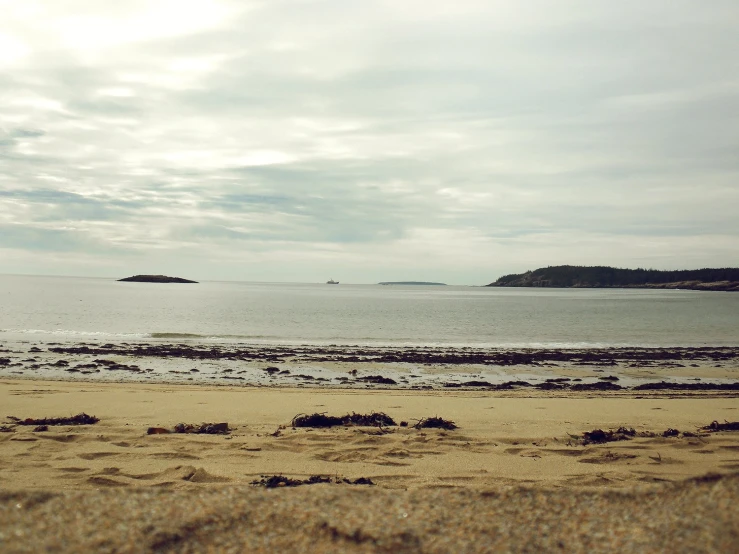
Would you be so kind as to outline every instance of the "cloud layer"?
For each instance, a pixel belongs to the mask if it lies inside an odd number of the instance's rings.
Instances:
[[[673,268],[737,265],[739,186],[739,8],[733,0],[711,2],[711,8],[681,0],[616,3],[601,1],[398,2],[141,0],[114,4],[88,1],[0,2],[0,138],[0,272],[118,276],[138,272],[177,273],[201,279],[312,281],[333,277],[352,282],[419,279],[481,285],[503,274],[551,264],[570,263]]]

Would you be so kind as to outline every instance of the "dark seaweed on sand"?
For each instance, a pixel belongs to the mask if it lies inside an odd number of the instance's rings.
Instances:
[[[291,423],[292,427],[328,428],[329,427],[346,425],[369,426],[393,426],[397,425],[395,421],[385,413],[379,412],[373,412],[369,414],[360,414],[354,413],[341,416],[329,416],[324,413],[315,413],[311,415],[303,414],[298,414],[293,418]]]
[[[89,415],[85,413],[81,413],[71,417],[53,418],[30,418],[22,419],[12,416],[8,416],[8,418],[18,425],[31,425],[35,426],[46,425],[89,425],[94,424],[100,421],[97,417]]]
[[[357,378],[356,380],[359,381],[377,384],[381,384],[394,385],[398,383],[391,378],[386,377],[379,375],[372,375],[370,376],[366,376]]]
[[[354,480],[336,477],[335,479],[325,476],[313,475],[306,479],[294,479],[280,475],[273,475],[271,476],[261,476],[261,479],[252,481],[251,484],[255,486],[262,486],[267,488],[290,487],[326,483],[358,485],[374,485],[374,483],[370,478],[361,477]]]
[[[632,428],[621,427],[616,430],[603,431],[602,429],[595,429],[589,432],[585,432],[580,436],[576,436],[570,435],[574,438],[581,441],[582,445],[597,444],[627,440],[629,440],[635,436],[636,436],[636,431]]]
[[[571,386],[571,390],[576,391],[601,391],[622,390],[624,387],[612,382],[608,381],[601,381],[593,383],[579,383]]]
[[[699,429],[711,432],[722,431],[739,431],[739,422],[731,422],[725,421],[724,423],[720,423],[715,420],[710,424]]]
[[[453,421],[444,419],[439,417],[430,417],[422,419],[415,424],[414,428],[418,429],[427,428],[439,428],[447,430],[453,430],[459,428]]]
[[[263,486],[267,488],[288,487],[292,487],[309,484],[326,483],[332,482],[329,477],[323,477],[314,475],[305,480],[297,479],[293,479],[280,475],[275,475],[271,476],[262,476],[261,480],[256,480],[251,482],[252,485]]]
[[[230,431],[228,423],[203,423],[199,425],[193,424],[178,423],[174,428],[175,433],[211,434],[229,434]]]
[[[192,434],[229,434],[231,430],[226,422],[221,423],[203,423],[199,425],[195,424],[178,423],[174,427],[172,431],[162,427],[149,427],[147,431],[147,435],[177,433]]]

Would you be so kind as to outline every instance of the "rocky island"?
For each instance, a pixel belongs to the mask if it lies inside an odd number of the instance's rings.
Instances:
[[[135,275],[127,278],[119,279],[118,282],[134,282],[157,283],[198,283],[195,281],[177,277],[172,277],[161,275]]]
[[[565,265],[542,268],[520,274],[508,274],[485,286],[494,287],[540,287],[563,288],[632,288],[700,290],[709,291],[739,291],[739,268],[728,268],[666,271],[647,269],[624,269],[605,266],[574,266]]]

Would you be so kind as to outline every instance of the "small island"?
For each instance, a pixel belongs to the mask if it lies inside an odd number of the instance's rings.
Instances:
[[[574,266],[565,265],[542,268],[520,274],[512,274],[503,276],[486,287],[538,287],[561,288],[631,288],[654,289],[678,289],[712,291],[739,291],[739,268],[729,268],[686,270],[623,269],[605,266]]]
[[[127,278],[119,279],[118,282],[134,282],[157,283],[199,283],[195,281],[177,277],[172,277],[161,275],[135,275]]]
[[[400,282],[381,282],[377,284],[384,285],[410,285],[431,286],[448,286],[444,283],[432,282],[410,281],[404,281]]]

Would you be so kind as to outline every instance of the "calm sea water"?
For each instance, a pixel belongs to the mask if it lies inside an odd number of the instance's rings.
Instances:
[[[205,282],[193,285],[171,284],[123,283],[105,279],[0,275],[0,342],[26,340],[35,342],[210,341],[249,343],[407,345],[437,345],[511,347],[558,347],[739,345],[739,294],[714,292],[583,289],[507,289],[462,287],[296,284],[224,282]]]

